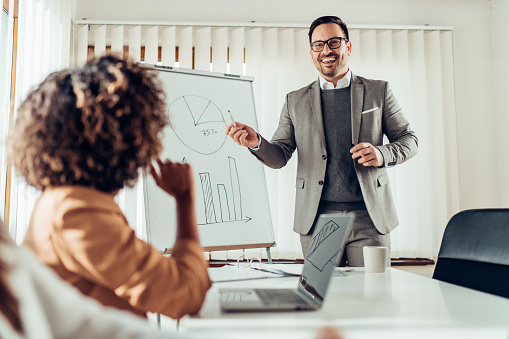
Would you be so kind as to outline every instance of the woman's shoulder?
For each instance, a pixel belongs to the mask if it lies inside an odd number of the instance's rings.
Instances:
[[[34,213],[38,212],[43,214],[52,213],[53,218],[62,218],[69,213],[107,213],[122,214],[120,208],[114,199],[114,195],[110,193],[106,193],[90,187],[74,185],[72,186],[67,186],[53,187],[45,189],[37,203]]]
[[[107,224],[111,230],[117,225],[120,230],[126,227],[130,229],[123,213],[114,199],[114,195],[103,192],[92,188],[81,186],[60,186],[45,189],[34,208],[27,237],[31,239],[30,233],[38,234],[38,238],[43,238],[51,235],[56,236],[67,230],[74,230],[78,229],[90,231],[99,228],[103,228]]]
[[[114,200],[114,194],[101,191],[92,187],[76,185],[68,185],[66,186],[50,187],[44,190],[41,196],[41,199],[46,200],[51,200],[57,202],[66,202],[66,201],[85,204],[98,205],[98,206],[105,205],[116,204]]]

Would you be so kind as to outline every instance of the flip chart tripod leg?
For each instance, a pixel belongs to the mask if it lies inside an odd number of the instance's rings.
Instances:
[[[268,262],[268,264],[272,264],[272,260],[270,251],[270,247],[266,247]]]

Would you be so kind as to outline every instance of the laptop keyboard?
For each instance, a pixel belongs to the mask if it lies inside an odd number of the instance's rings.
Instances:
[[[255,291],[259,297],[262,301],[264,305],[275,305],[273,304],[282,305],[290,305],[294,304],[307,305],[306,301],[302,298],[293,290],[287,289],[289,290],[281,289],[255,289]]]

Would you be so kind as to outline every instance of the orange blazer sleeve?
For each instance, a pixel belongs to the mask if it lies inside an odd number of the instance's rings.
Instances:
[[[115,295],[129,303],[135,308],[144,312],[160,313],[173,318],[179,318],[186,314],[198,312],[211,284],[207,271],[207,263],[204,258],[200,244],[193,240],[180,240],[174,245],[173,254],[169,257],[164,256],[149,244],[136,237],[117,205],[111,209],[86,206],[68,206],[62,210],[62,214],[57,219],[51,239],[56,252],[62,263],[67,269],[84,278],[113,291]]]

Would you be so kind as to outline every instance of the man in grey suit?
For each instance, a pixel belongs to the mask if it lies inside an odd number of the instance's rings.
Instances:
[[[352,73],[348,66],[348,58],[351,54],[352,48],[346,25],[339,17],[325,16],[317,19],[310,25],[309,36],[311,57],[320,75],[318,79],[309,85],[287,94],[278,127],[270,142],[259,135],[249,126],[239,123],[227,127],[227,134],[240,145],[248,147],[261,162],[272,168],[284,167],[296,149],[298,153],[294,231],[300,234],[303,253],[306,254],[317,217],[321,213],[344,211],[355,211],[355,218],[351,232],[346,241],[345,250],[340,265],[364,266],[362,247],[367,245],[390,246],[390,233],[399,223],[390,188],[387,168],[402,163],[417,153],[418,142],[387,82],[363,78]],[[383,145],[383,135],[390,141]]]

